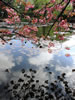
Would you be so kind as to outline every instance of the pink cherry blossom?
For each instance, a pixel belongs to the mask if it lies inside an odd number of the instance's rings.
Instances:
[[[28,20],[30,20],[30,16],[26,16],[24,17]]]
[[[24,28],[23,32],[24,30],[25,32],[26,33],[30,33],[31,32],[28,28]]]
[[[64,40],[64,36],[63,35],[59,35],[58,37],[60,40]]]
[[[25,11],[28,11],[29,9],[29,7],[25,7]]]
[[[38,22],[38,19],[37,18],[33,18],[32,23],[34,24]]]
[[[34,26],[30,28],[32,29],[32,30],[36,32],[38,31],[38,28],[35,26]]]
[[[66,57],[70,57],[71,55],[67,53],[68,54],[65,54]]]
[[[43,10],[38,13],[40,14],[44,14],[45,10]]]
[[[68,28],[68,24],[66,20],[62,20],[59,25],[59,27],[66,29]]]
[[[51,0],[51,3],[55,3],[55,0]]]
[[[39,22],[42,23],[43,23],[43,19],[39,19]]]
[[[69,47],[65,47],[66,50],[70,50],[70,48]]]
[[[48,48],[53,47],[54,47],[54,43],[50,42],[48,46]]]

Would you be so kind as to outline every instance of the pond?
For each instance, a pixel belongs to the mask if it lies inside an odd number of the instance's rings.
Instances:
[[[35,98],[34,99],[34,96],[30,96],[33,95],[32,92],[30,92],[32,94],[27,97],[23,94],[23,91],[24,90],[24,92],[25,94],[25,89],[22,90],[22,91],[18,90],[20,91],[16,94],[18,94],[19,93],[20,97],[17,95],[18,96],[17,97],[12,95],[14,94],[11,91],[11,90],[14,91],[16,90],[12,90],[13,86],[13,80],[12,82],[13,79],[15,83],[14,84],[17,84],[17,80],[20,79],[21,85],[21,86],[24,85],[25,82],[29,80],[27,78],[25,79],[24,75],[28,75],[32,78],[33,77],[34,79],[34,76],[37,83],[39,79],[39,86],[43,85],[41,84],[46,84],[47,86],[51,83],[57,80],[57,82],[59,85],[59,87],[63,87],[65,85],[61,84],[64,82],[60,82],[59,77],[57,77],[63,75],[63,79],[65,75],[65,81],[69,82],[68,83],[68,88],[75,89],[75,54],[75,35],[71,35],[73,36],[69,36],[68,40],[62,43],[61,43],[54,41],[53,42],[55,43],[55,47],[52,49],[54,50],[52,53],[48,52],[48,47],[46,47],[40,48],[36,45],[30,40],[24,39],[22,42],[21,38],[17,37],[18,38],[13,38],[16,36],[13,36],[11,40],[4,44],[0,43],[0,100],[68,100],[74,100],[71,96],[71,94],[67,95],[63,90],[63,92],[66,98],[67,99],[63,99],[64,98],[62,95],[62,99],[58,98],[58,99],[54,96],[53,91],[51,91],[51,97],[53,94],[53,98],[45,99],[45,97],[43,96]],[[6,90],[2,89],[8,84],[9,84],[8,88]],[[30,84],[28,87],[29,87],[27,91],[26,93],[29,93],[28,91],[31,91],[29,88],[30,88]],[[71,49],[69,50],[65,49],[65,47],[69,47]],[[70,54],[70,56],[65,56],[66,54]],[[46,91],[45,93],[49,92],[49,90],[44,90]],[[6,92],[8,89],[10,93]],[[48,41],[44,41],[45,43]],[[28,83],[31,84],[32,86],[32,83]],[[66,88],[62,89],[65,90],[65,89]],[[33,71],[34,73],[31,72]],[[21,87],[19,87],[20,88],[21,90]],[[10,83],[11,81],[11,85]],[[22,79],[23,77],[23,80]],[[23,85],[22,83],[23,82]]]

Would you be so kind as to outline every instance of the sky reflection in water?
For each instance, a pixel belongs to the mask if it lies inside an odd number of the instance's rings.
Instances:
[[[22,74],[19,73],[20,69],[24,68],[26,69],[30,68],[37,69],[38,71],[36,76],[41,80],[42,83],[45,79],[49,79],[48,78],[47,72],[44,69],[47,65],[53,73],[53,77],[52,80],[53,80],[55,76],[61,74],[62,72],[66,72],[67,73],[67,77],[68,81],[72,84],[74,84],[75,80],[75,76],[74,78],[75,73],[72,73],[72,69],[74,69],[75,67],[75,45],[74,47],[75,43],[75,36],[71,36],[70,39],[62,44],[62,49],[57,52],[53,53],[52,54],[48,53],[48,47],[44,52],[44,49],[40,50],[42,49],[36,48],[29,40],[26,44],[21,42],[20,40],[11,40],[8,44],[2,45],[0,43],[0,84],[4,81],[8,81],[9,79],[10,78],[14,76],[18,77]],[[13,72],[13,75],[9,76],[7,72],[6,74],[4,71],[6,69],[10,69],[11,72]],[[64,47],[65,47],[68,46],[72,48],[69,50],[65,50]],[[66,53],[70,53],[71,55],[70,57],[66,57],[65,54]],[[12,43],[12,45],[9,44]]]

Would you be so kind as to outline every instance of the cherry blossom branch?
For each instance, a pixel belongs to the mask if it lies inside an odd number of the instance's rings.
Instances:
[[[55,24],[62,15],[68,5],[69,5],[70,1],[71,0],[69,0],[65,6],[57,17],[55,21],[54,19],[54,21],[47,34],[46,33],[46,38],[48,36],[51,30]]]
[[[17,12],[19,13],[20,12],[8,3],[2,0],[0,0],[3,4],[13,9]]]
[[[7,43],[5,39],[1,36],[0,37],[1,41],[2,40],[6,43]]]
[[[14,33],[24,38],[31,38],[24,35],[19,33],[20,32],[13,31]]]
[[[52,2],[48,2],[44,7],[39,10],[38,15],[40,11],[41,12],[43,9],[46,9],[46,5],[47,6]],[[59,3],[58,4],[58,5],[62,4],[64,1],[65,0],[63,0]],[[54,4],[49,7],[49,8],[53,6]]]

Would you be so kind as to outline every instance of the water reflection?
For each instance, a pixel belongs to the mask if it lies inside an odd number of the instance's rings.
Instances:
[[[23,43],[19,40],[11,40],[8,44],[2,45],[0,44],[0,69],[4,69],[3,70],[7,68],[11,68],[13,70],[18,70],[24,67],[30,66],[29,67],[34,65],[35,66],[39,68],[37,69],[39,69],[41,65],[43,69],[46,65],[49,65],[51,69],[53,67],[55,69],[60,69],[61,71],[61,67],[65,69],[65,71],[67,67],[69,67],[73,68],[75,66],[73,66],[75,61],[74,56],[73,56],[75,48],[73,47],[74,45],[74,38],[75,36],[73,36],[70,38],[71,39],[67,41],[62,44],[62,50],[57,53],[56,52],[51,54],[49,54],[47,50],[49,49],[47,48],[46,47],[45,52],[43,48],[42,50],[37,47],[35,47],[35,45],[30,42],[32,41],[28,41],[25,43]],[[67,53],[68,52],[72,54],[72,56],[68,57],[69,58],[65,57],[65,53]],[[65,47],[68,46],[72,48],[68,51],[63,48]],[[12,43],[12,45],[9,44]]]
[[[37,71],[36,78],[42,81],[40,81],[41,85],[45,80],[46,79],[48,79],[50,81],[55,79],[57,75],[59,75],[64,72],[67,73],[66,78],[67,76],[67,80],[68,80],[70,85],[73,86],[75,82],[75,76],[74,78],[75,73],[72,73],[72,69],[75,69],[75,56],[74,58],[75,52],[75,46],[74,48],[75,42],[75,35],[73,35],[73,36],[68,39],[70,40],[68,40],[62,44],[62,49],[57,52],[50,54],[52,53],[48,53],[48,48],[45,48],[45,50],[37,47],[33,44],[32,45],[31,41],[22,42],[18,39],[16,40],[14,39],[8,42],[9,43],[4,45],[0,44],[0,85],[7,81],[11,80],[11,78],[16,79],[18,77],[22,77],[22,75],[19,71],[23,68],[28,69],[30,68],[38,70]],[[46,73],[50,71],[54,72],[52,73],[52,77],[50,78],[48,74]],[[66,53],[70,53],[71,55],[70,57],[66,57],[65,54]],[[5,70],[6,69],[10,69],[10,74],[6,73]],[[67,46],[71,47],[69,51],[64,49]],[[50,68],[47,70],[45,70],[45,66],[46,67]],[[12,43],[11,45],[9,44]]]

